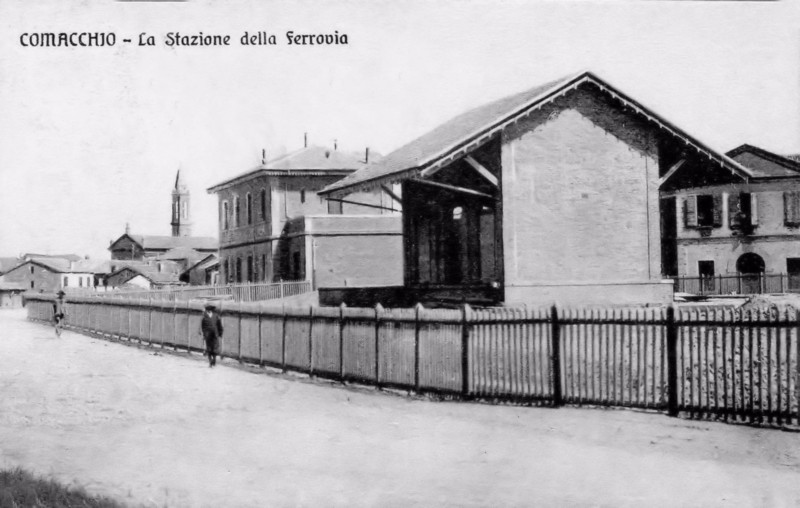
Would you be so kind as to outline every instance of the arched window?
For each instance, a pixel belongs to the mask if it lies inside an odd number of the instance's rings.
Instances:
[[[230,224],[229,223],[229,205],[227,201],[223,201],[222,206],[222,229],[225,230],[229,229]]]
[[[240,201],[238,196],[234,196],[234,227],[239,227],[240,225]]]
[[[742,274],[757,274],[765,272],[765,264],[763,258],[757,254],[753,253],[746,253],[739,257],[736,264],[738,272]]]
[[[252,224],[253,220],[252,219],[252,197],[250,193],[246,193],[246,215],[247,223],[248,225]]]

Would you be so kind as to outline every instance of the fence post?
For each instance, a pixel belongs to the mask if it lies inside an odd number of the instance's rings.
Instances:
[[[468,314],[471,310],[469,304],[464,303],[462,310],[462,349],[461,354],[462,384],[462,395],[466,397],[469,393],[469,354],[468,350],[469,342],[469,333]]]
[[[667,372],[668,394],[668,414],[671,416],[677,416],[678,412],[678,395],[677,387],[678,383],[677,362],[677,350],[678,346],[677,335],[677,330],[674,305],[670,305],[667,309],[667,320],[666,324],[667,328]]]
[[[381,312],[383,312],[383,307],[379,302],[375,307],[375,326],[374,330],[375,334],[374,342],[375,356],[375,380],[377,388],[380,389],[380,380],[379,357],[379,339],[380,317]]]
[[[343,383],[344,379],[343,367],[344,361],[343,354],[343,341],[344,315],[344,310],[347,306],[343,301],[340,306],[339,323],[338,329],[339,333],[339,378]]]
[[[286,328],[287,320],[286,307],[284,303],[282,306],[282,356],[281,363],[282,371],[286,373],[286,364],[285,360],[286,354]]]
[[[282,280],[282,278],[279,282],[280,290],[280,298],[283,298],[284,296],[284,284]]]
[[[415,322],[414,345],[414,387],[415,391],[419,392],[420,384],[419,366],[420,362],[420,311],[424,308],[420,302],[415,307]]]
[[[722,295],[722,276],[721,272],[718,276],[717,293],[718,295]]]
[[[242,310],[241,308],[242,302],[239,302],[238,317],[238,357],[237,359],[240,364],[242,363],[241,347],[242,343]]]
[[[309,321],[308,344],[308,350],[309,372],[309,376],[313,377],[314,373],[313,368],[313,326],[314,322],[313,305],[309,305]]]
[[[551,307],[551,363],[552,381],[553,405],[557,407],[563,404],[561,385],[561,366],[560,343],[560,327],[557,304]]]

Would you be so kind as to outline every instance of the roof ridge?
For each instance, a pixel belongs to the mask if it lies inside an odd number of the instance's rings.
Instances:
[[[790,170],[800,173],[800,162],[791,159],[787,157],[767,150],[757,146],[745,143],[725,153],[729,156],[732,157],[748,151],[754,153],[780,165]]]

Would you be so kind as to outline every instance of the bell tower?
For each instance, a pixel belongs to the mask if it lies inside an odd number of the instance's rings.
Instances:
[[[172,217],[171,224],[173,237],[187,236],[191,236],[190,196],[188,188],[181,176],[181,172],[179,168],[176,175],[175,185],[172,194]]]

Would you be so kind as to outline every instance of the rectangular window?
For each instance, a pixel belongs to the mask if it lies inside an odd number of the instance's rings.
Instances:
[[[267,190],[263,189],[260,192],[260,219],[265,221],[266,217],[266,191]]]
[[[787,258],[788,287],[790,291],[800,291],[800,258]]]
[[[266,282],[267,278],[266,255],[262,253],[261,258],[261,280]]]
[[[757,225],[757,199],[755,194],[747,193],[738,193],[729,195],[729,221],[731,229],[744,229],[751,228]]]
[[[720,227],[722,224],[722,195],[695,195],[693,196],[687,196],[684,205],[684,223],[686,227],[696,227],[703,228]]]
[[[796,191],[788,192],[784,192],[784,221],[786,226],[796,226],[800,225],[800,192]]]
[[[63,287],[68,287],[68,278],[69,277],[65,276],[63,278]]]
[[[248,225],[252,224],[253,220],[252,213],[252,197],[250,193],[249,192],[246,196],[246,213],[247,223]]]
[[[342,201],[328,200],[327,203],[328,214],[332,214],[341,215],[342,213]]]
[[[240,201],[237,195],[234,198],[234,227],[239,227],[240,225]]]
[[[249,282],[253,282],[254,280],[254,275],[253,271],[254,267],[253,260],[253,256],[248,256],[247,259],[247,281]]]
[[[242,281],[242,262],[241,258],[237,258],[235,264],[235,270],[236,274],[235,277],[237,283],[241,283]]]
[[[83,287],[83,277],[79,277],[78,279],[79,283],[79,287]]]
[[[222,230],[228,230],[230,225],[229,220],[230,215],[229,212],[229,205],[227,201],[224,201],[222,205]]]
[[[300,193],[300,197],[301,203],[305,203],[305,189],[301,189]]]
[[[701,291],[704,292],[714,291],[715,287],[715,281],[714,277],[715,273],[714,266],[714,261],[710,260],[705,260],[701,261],[698,261],[698,271],[700,279]]]

